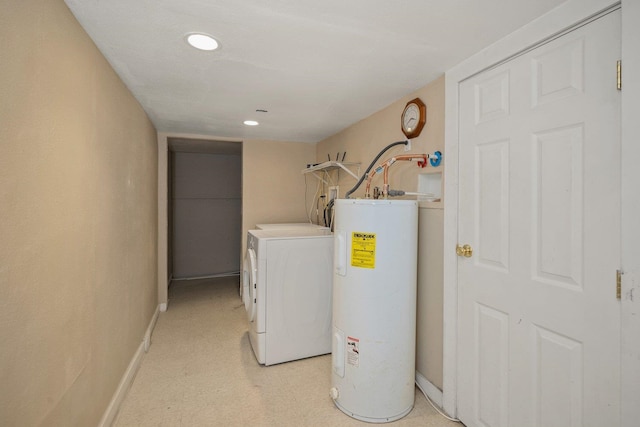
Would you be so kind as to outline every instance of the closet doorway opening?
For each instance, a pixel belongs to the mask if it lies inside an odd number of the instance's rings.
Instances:
[[[168,226],[167,243],[167,255],[169,286],[173,280],[195,279],[230,276],[239,276],[240,268],[239,254],[241,250],[242,204],[242,143],[225,141],[170,137],[166,139],[168,144],[167,203]]]

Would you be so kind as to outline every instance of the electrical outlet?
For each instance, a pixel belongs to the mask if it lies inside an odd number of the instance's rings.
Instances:
[[[328,198],[327,202],[339,198],[339,186],[330,186],[328,189]]]

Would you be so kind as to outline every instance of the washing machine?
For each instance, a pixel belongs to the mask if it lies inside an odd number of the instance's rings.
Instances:
[[[329,228],[324,226],[319,225],[307,222],[300,223],[298,222],[289,222],[287,223],[264,223],[256,224],[255,229],[260,230],[271,230],[294,229],[325,229],[329,230]],[[241,300],[243,300],[243,295],[244,287],[241,280],[239,284],[239,295]]]
[[[265,230],[250,230],[247,235],[247,250],[243,265],[243,299],[249,322],[249,335],[251,346],[258,362],[266,366],[324,354],[331,353],[333,234],[327,229],[299,228]]]
[[[301,228],[324,229],[328,229],[328,227],[323,226],[306,222],[308,223],[276,223],[260,224],[256,224],[256,229],[262,230],[267,229],[297,229]]]

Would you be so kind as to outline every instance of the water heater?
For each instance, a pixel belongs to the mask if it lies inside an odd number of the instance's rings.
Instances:
[[[394,421],[408,414],[414,406],[416,308],[418,201],[403,200],[340,199],[335,201],[334,262],[333,285],[332,377],[331,395],[336,406],[351,417],[364,421],[377,423]]]

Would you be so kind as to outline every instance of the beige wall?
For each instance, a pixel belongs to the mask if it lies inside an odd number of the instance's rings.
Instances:
[[[156,308],[156,179],[157,171],[156,132],[146,115],[75,20],[62,0],[1,1],[0,7],[0,173],[0,426],[54,425],[59,426],[97,426],[140,342]]]
[[[335,160],[336,153],[347,152],[345,162],[361,162],[362,174],[381,149],[393,142],[406,139],[400,128],[400,115],[409,100],[418,97],[427,105],[427,119],[425,127],[420,135],[411,141],[411,149],[407,153],[430,153],[440,151],[444,154],[444,132],[445,80],[444,76],[399,100],[382,110],[317,144],[317,162],[327,161],[327,153]],[[416,367],[419,374],[438,388],[442,390],[443,310],[443,257],[443,219],[442,202],[434,203],[420,202],[418,285]],[[418,174],[442,171],[443,166],[420,169],[414,164],[399,162],[391,167],[389,177],[391,188],[408,191],[418,191]],[[356,180],[341,172],[339,181],[341,197],[356,184]],[[378,164],[395,155],[406,154],[403,146],[393,148],[380,158]],[[382,187],[383,179],[381,175],[376,175],[372,182],[372,186]],[[364,197],[365,183],[351,197]]]
[[[440,208],[433,208],[424,206],[419,208],[418,275],[416,341],[416,371],[439,389],[443,390],[443,280],[444,210]]]
[[[307,222],[307,215],[305,211],[305,185],[304,176],[301,172],[308,163],[313,163],[315,156],[315,144],[258,140],[246,140],[243,144],[243,236],[258,223],[299,222]],[[243,241],[243,255],[246,241]]]
[[[313,162],[315,157],[315,144],[258,140],[248,140],[243,143],[243,230],[252,229],[256,223],[303,222],[307,220],[305,210],[304,193],[305,189],[304,176],[301,172],[307,164]]]

